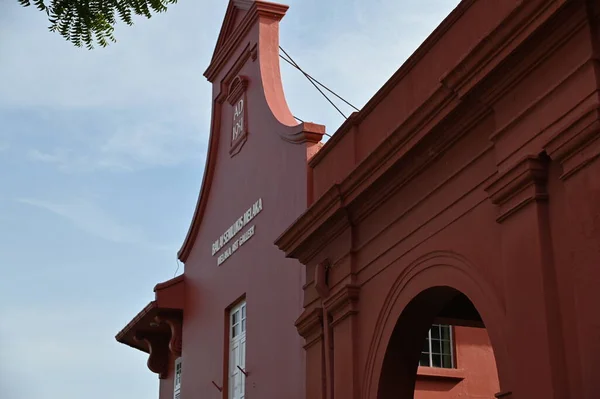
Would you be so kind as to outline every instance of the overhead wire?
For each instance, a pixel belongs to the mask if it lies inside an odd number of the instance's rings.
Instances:
[[[346,119],[348,118],[323,91],[317,84],[321,86],[335,96],[353,108],[358,112],[358,108],[357,108],[327,87],[304,71],[293,59],[280,45],[279,48],[285,55],[285,57],[281,54],[279,54],[280,58],[281,58],[289,64],[300,71],[307,79],[336,110]]]
[[[359,111],[359,109],[343,98],[332,90],[316,79],[304,71],[280,45],[279,48],[285,55],[285,58],[283,55],[279,54],[281,58],[293,67],[300,71],[332,106],[346,119],[348,118],[317,85],[319,85],[349,106],[353,108],[354,110]],[[180,266],[180,262],[176,257],[176,269],[174,274],[174,278],[178,273]],[[305,121],[293,115],[294,118],[302,123]],[[324,133],[327,137],[332,137],[330,134]]]
[[[177,265],[174,275],[174,277],[176,277],[180,266],[179,259],[178,261],[177,256],[175,259],[176,263],[176,267]]]
[[[312,76],[303,70],[281,46],[279,46],[280,50],[290,59],[287,59],[280,54],[280,57],[283,59],[295,68],[302,72],[308,79],[313,81],[335,96],[346,104],[351,107],[356,111],[359,111],[359,109],[342,97],[322,83]]]

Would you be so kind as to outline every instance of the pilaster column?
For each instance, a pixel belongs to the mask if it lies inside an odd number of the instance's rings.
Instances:
[[[600,326],[599,318],[600,294],[600,163],[598,159],[600,155],[600,99],[597,91],[590,100],[588,109],[550,142],[546,149],[550,157],[562,165],[562,174],[560,178],[564,188],[566,221],[565,242],[570,255],[569,264],[573,287],[577,340],[581,371],[581,398],[592,399],[598,396],[597,382],[600,375]],[[600,81],[600,66],[598,66],[598,78]]]
[[[338,399],[354,399],[359,397],[360,390],[357,369],[357,362],[358,362],[356,350],[357,344],[357,303],[359,295],[359,287],[351,284],[346,284],[331,294],[324,302],[324,306],[331,318],[330,326],[333,331],[333,398]]]
[[[514,399],[537,398],[560,399],[569,397],[564,367],[564,348],[557,290],[547,201],[548,195],[546,190],[547,170],[545,162],[536,157],[527,157],[512,168],[499,176],[486,188],[493,203],[499,207],[497,222],[501,224],[502,269],[503,268],[510,355],[514,374],[513,387],[508,387]]]
[[[325,372],[325,352],[323,336],[323,310],[320,306],[309,310],[305,310],[297,320],[295,324],[298,332],[305,340],[304,348],[306,352],[306,399],[326,399]]]

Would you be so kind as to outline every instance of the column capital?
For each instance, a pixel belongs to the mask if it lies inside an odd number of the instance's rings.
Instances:
[[[340,289],[333,293],[324,301],[324,305],[332,317],[331,325],[334,326],[348,317],[358,313],[357,304],[359,297],[360,287],[353,284],[346,284]]]
[[[563,169],[562,180],[566,179],[595,159],[600,155],[600,142],[597,135],[600,131],[600,105],[595,104],[577,118],[573,120],[551,139],[546,146],[546,151],[551,158],[561,163]]]
[[[321,307],[317,307],[310,310],[305,310],[296,321],[295,325],[299,334],[305,339],[306,343],[303,349],[306,349],[314,344],[323,338],[323,310]]]
[[[490,184],[485,189],[489,196],[493,204],[497,205],[500,209],[500,213],[497,219],[498,222],[502,222],[520,209],[533,202],[543,201],[547,200],[548,196],[546,189],[547,175],[547,166],[543,159],[535,156],[527,156],[507,171],[498,174]]]

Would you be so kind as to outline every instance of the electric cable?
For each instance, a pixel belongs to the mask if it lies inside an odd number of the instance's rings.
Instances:
[[[326,90],[351,107],[356,111],[360,110],[335,92],[303,70],[281,46],[279,46],[280,50],[290,59],[287,59],[280,54],[280,57],[283,59],[295,68],[302,72],[308,79],[313,81],[318,84]]]
[[[280,54],[279,56],[284,60],[302,72],[309,81],[325,98],[346,120],[347,118],[346,116],[333,102],[317,85],[309,76],[308,74],[301,69],[298,65],[280,45],[279,47],[281,51],[283,51],[286,56],[289,57],[289,60],[284,57]]]

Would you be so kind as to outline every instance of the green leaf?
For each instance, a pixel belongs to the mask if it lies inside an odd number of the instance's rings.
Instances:
[[[105,47],[111,42],[115,43],[114,27],[119,20],[130,26],[134,24],[133,15],[143,16],[149,19],[156,13],[164,13],[169,5],[176,4],[178,0],[17,0],[23,7],[28,7],[32,4],[41,11],[46,12],[50,23],[49,30],[57,33],[77,47],[85,47],[92,50],[97,43],[100,47]],[[118,20],[114,15],[118,14]]]

